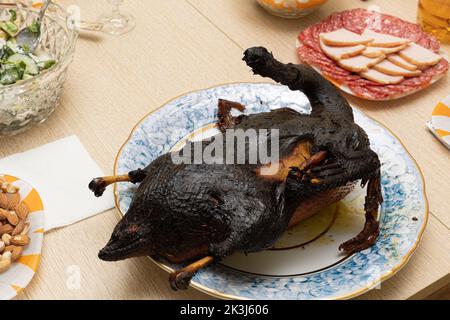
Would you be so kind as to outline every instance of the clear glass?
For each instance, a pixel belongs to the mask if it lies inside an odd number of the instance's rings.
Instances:
[[[310,14],[316,9],[328,1],[326,0],[304,0],[300,1],[294,0],[256,0],[261,6],[274,15],[286,18],[300,18]]]
[[[131,31],[135,28],[135,20],[133,16],[129,14],[123,13],[120,11],[120,7],[123,3],[123,0],[108,0],[112,7],[112,11],[103,15],[99,17],[98,21],[104,24],[103,31],[109,34],[116,35],[121,35],[127,33]]]
[[[68,68],[73,58],[78,31],[71,27],[70,18],[64,9],[52,2],[42,22],[42,37],[37,50],[44,52],[58,62],[55,66],[33,78],[10,85],[4,86],[0,85],[0,136],[19,134],[37,124],[44,122],[53,112],[57,106],[61,96]],[[0,3],[0,20],[9,17],[9,10],[13,9],[17,11],[19,28],[27,27],[37,16],[39,10],[17,3]]]
[[[418,21],[422,28],[427,32],[437,37],[441,41],[446,43],[450,43],[450,0],[419,0],[418,17]]]

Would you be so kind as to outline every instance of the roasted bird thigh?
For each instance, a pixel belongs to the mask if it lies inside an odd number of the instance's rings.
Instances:
[[[249,130],[278,129],[279,160],[276,171],[267,174],[267,164],[256,163],[232,164],[177,164],[173,161],[173,154],[167,154],[160,157],[143,170],[137,170],[123,176],[93,179],[89,187],[97,196],[101,195],[109,184],[120,182],[140,183],[129,210],[114,231],[110,241],[98,255],[103,260],[114,261],[145,255],[162,257],[176,263],[184,263],[199,260],[172,274],[170,280],[173,289],[186,289],[192,277],[200,269],[236,252],[256,252],[272,247],[289,227],[315,214],[324,208],[343,199],[353,188],[359,180],[368,185],[368,193],[366,201],[366,225],[361,234],[341,246],[341,250],[349,254],[368,248],[376,242],[379,233],[378,210],[382,200],[380,182],[380,163],[378,157],[370,148],[370,143],[366,134],[354,121],[352,108],[333,86],[313,70],[307,66],[279,63],[265,48],[253,48],[246,51],[244,59],[254,72],[305,93],[312,104],[312,114],[305,115],[288,108],[260,114],[232,116],[232,108],[243,112],[245,107],[238,103],[224,100],[219,100],[218,125],[222,133],[209,141],[195,142],[190,145],[204,150],[219,137],[223,142],[223,158],[226,154],[227,131],[231,129],[244,131]],[[252,142],[245,140],[245,153],[249,152]],[[274,143],[274,137],[268,136],[268,144]]]

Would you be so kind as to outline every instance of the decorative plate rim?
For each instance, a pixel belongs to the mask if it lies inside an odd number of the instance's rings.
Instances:
[[[363,112],[360,108],[350,105],[355,109],[387,131],[398,141],[405,151],[406,155],[410,158],[412,163],[417,170],[421,178],[422,193],[423,197],[425,210],[424,214],[423,223],[416,240],[410,250],[403,258],[398,265],[395,266],[372,283],[361,289],[342,296],[335,297],[331,300],[348,300],[362,295],[370,291],[378,285],[388,280],[398,273],[402,268],[406,266],[416,251],[422,239],[428,223],[430,214],[425,177],[416,159],[414,158],[400,138],[390,129],[382,123]],[[283,87],[282,85],[266,82],[227,82],[200,89],[192,90],[171,98],[154,110],[144,115],[136,124],[132,129],[129,135],[120,148],[116,156],[114,164],[114,174],[118,174],[118,162],[123,150],[132,139],[133,135],[143,122],[148,118],[165,107],[172,102],[182,97],[195,93],[231,85],[271,85]],[[216,298],[227,300],[239,300],[243,301],[251,299],[243,297],[226,294],[219,291],[200,284],[193,280],[191,283],[191,287],[196,289],[201,292]],[[115,205],[119,218],[123,218],[124,214],[120,208],[117,189],[117,184],[113,188]],[[154,263],[163,270],[170,273],[176,271],[151,257],[147,257]]]
[[[450,127],[446,123],[444,119],[450,119],[450,96],[443,99],[438,103],[437,103],[432,112],[431,120],[427,122],[428,127],[435,137],[445,146],[450,149],[450,139],[449,141],[450,135],[447,133],[450,132]]]

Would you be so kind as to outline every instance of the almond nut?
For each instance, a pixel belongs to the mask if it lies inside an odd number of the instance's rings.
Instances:
[[[23,252],[23,247],[15,246],[12,252],[12,261],[14,262],[18,260],[21,256]]]
[[[2,191],[9,194],[13,194],[18,193],[20,189],[12,184],[7,182],[3,180],[1,183],[0,187]]]
[[[10,268],[12,263],[11,259],[11,255],[8,260],[7,257],[4,261],[3,259],[3,255],[2,258],[0,261],[0,274],[6,271]]]
[[[14,210],[18,205],[20,202],[20,194],[16,193],[14,194],[8,194],[7,196],[8,200],[7,207],[6,209],[10,210]]]
[[[16,226],[19,224],[20,220],[15,211],[6,211],[8,212],[7,217],[6,217],[8,221],[11,225]]]
[[[5,224],[0,227],[0,236],[4,236],[2,235],[10,233],[14,230],[14,227],[9,224]]]
[[[3,235],[1,239],[5,244],[7,246],[9,246],[11,243],[12,236],[6,233],[4,234]]]
[[[26,224],[25,222],[24,228],[20,234],[23,235],[27,235],[30,229],[30,224],[28,221]]]
[[[5,250],[6,246],[4,242],[2,241],[0,241],[0,253],[1,253]]]
[[[5,193],[0,193],[0,208],[6,209],[8,202],[8,198]]]
[[[0,184],[0,188],[2,192],[7,193],[8,193],[7,190],[8,192],[9,186],[10,184],[7,182],[3,182]]]
[[[22,203],[19,204],[16,209],[16,213],[20,219],[25,219],[27,218],[29,213],[29,209],[27,205],[22,202]]]
[[[1,259],[1,261],[8,261],[8,259],[10,263],[11,262],[12,254],[12,253],[8,251],[8,252],[3,253]]]
[[[9,194],[14,194],[18,193],[20,189],[17,187],[11,184],[7,184],[6,188],[6,192]]]
[[[24,229],[25,225],[25,220],[20,220],[20,221],[16,226],[11,235],[14,236],[21,234]]]
[[[0,221],[3,220],[5,220],[7,217],[8,213],[9,212],[1,208],[0,209]]]
[[[10,243],[17,246],[27,246],[30,242],[30,237],[26,235],[17,235],[13,237],[12,236]]]
[[[12,255],[12,262],[14,262],[18,260],[21,256],[23,252],[23,247],[19,246],[9,246],[4,249],[4,252],[10,252]]]

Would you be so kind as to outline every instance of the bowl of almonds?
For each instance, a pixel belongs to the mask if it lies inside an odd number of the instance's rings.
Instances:
[[[13,176],[3,175],[0,174],[0,300],[12,299],[26,287],[32,279],[37,270],[41,256],[41,252],[44,230],[44,214],[42,201],[37,191],[26,182]]]

